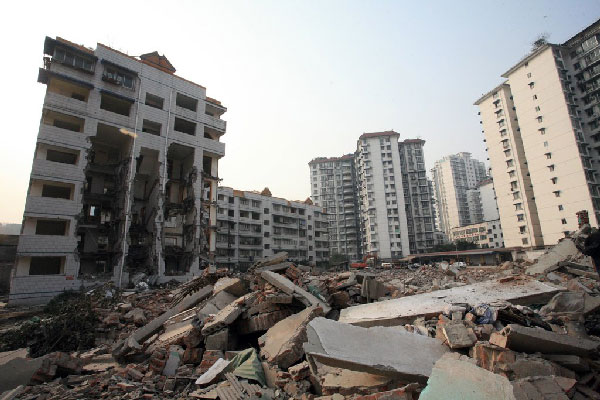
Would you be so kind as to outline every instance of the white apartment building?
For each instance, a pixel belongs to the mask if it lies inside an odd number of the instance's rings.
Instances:
[[[499,248],[504,247],[502,228],[500,220],[491,220],[459,227],[452,228],[451,233],[451,240],[454,241],[460,240],[474,243],[481,248]]]
[[[406,213],[410,254],[427,253],[435,244],[435,216],[432,185],[426,174],[424,152],[423,148],[426,141],[420,139],[408,139],[397,142],[400,156],[400,169],[402,178]]]
[[[462,152],[454,155],[449,155],[435,162],[435,167],[431,170],[435,194],[440,230],[451,236],[451,228],[477,223],[483,220],[480,197],[478,190],[479,183],[487,177],[484,163],[471,158],[471,154],[467,152]]]
[[[598,188],[600,125],[600,82],[597,76],[600,69],[600,21],[593,24],[563,44],[542,44],[502,75],[507,80],[474,103],[479,106],[496,188],[500,213],[507,245],[535,246],[554,245],[564,236],[578,228],[577,211],[588,210],[591,225],[598,226],[600,203]],[[501,136],[506,125],[518,134]],[[529,175],[530,183],[519,179],[518,173]],[[512,193],[513,201],[499,201],[502,197],[509,199]],[[501,122],[502,116],[497,114],[506,114],[505,120]]]
[[[355,158],[357,174],[359,183],[359,205],[361,212],[361,217],[363,244],[363,254],[376,254],[383,259],[394,259],[401,258],[410,254],[409,238],[400,155],[398,148],[399,133],[392,131],[365,133],[358,138]]]
[[[301,202],[272,197],[268,191],[258,192],[236,190],[228,187],[219,187],[217,191],[217,220],[216,253],[215,261],[218,266],[244,271],[256,261],[282,251],[288,252],[288,258],[292,261],[312,266],[328,262],[329,257],[327,219],[322,207],[313,205],[309,200]]]
[[[328,219],[329,254],[339,254],[347,256],[349,260],[361,260],[362,252],[360,232],[360,218],[358,209],[357,180],[353,153],[341,157],[327,158],[316,158],[309,162],[312,200],[314,204],[323,207]]]
[[[206,97],[206,88],[178,76],[168,60],[156,52],[134,58],[99,43],[93,50],[59,38],[46,37],[44,45],[44,67],[40,69],[38,81],[47,85],[32,168],[16,262],[11,281],[10,302],[15,304],[44,302],[61,292],[105,280],[112,280],[119,286],[128,286],[130,275],[141,272],[159,277],[159,281],[197,276],[214,254],[216,239],[212,226],[216,226],[216,196],[218,176],[218,160],[225,155],[225,145],[220,140],[227,127],[221,116],[227,110],[219,101]]]

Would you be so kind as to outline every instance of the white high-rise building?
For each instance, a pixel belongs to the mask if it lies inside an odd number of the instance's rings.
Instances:
[[[495,185],[506,246],[536,247],[554,245],[567,234],[578,228],[577,211],[588,211],[591,226],[597,226],[600,218],[600,199],[598,175],[600,171],[600,43],[600,20],[562,44],[542,43],[501,76],[508,80],[481,97],[475,104],[479,107]]]
[[[436,162],[434,167],[431,171],[433,180],[440,229],[450,237],[452,228],[477,223],[483,221],[483,216],[478,188],[479,183],[486,178],[486,171],[484,163],[471,158],[471,153],[462,152],[457,154],[447,156]]]
[[[374,254],[383,259],[396,259],[410,254],[409,236],[400,155],[398,148],[399,133],[392,131],[367,133],[360,136],[358,141],[355,159],[358,179],[360,183],[359,190],[359,201],[360,205],[364,254]]]

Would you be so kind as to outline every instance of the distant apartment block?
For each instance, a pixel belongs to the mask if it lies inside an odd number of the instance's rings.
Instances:
[[[504,247],[503,235],[500,220],[492,220],[464,226],[452,228],[451,233],[451,237],[452,241],[465,241],[474,243],[481,248],[497,248]]]
[[[327,262],[329,258],[328,237],[328,223],[322,207],[313,205],[310,201],[301,202],[272,197],[266,191],[263,195],[257,192],[236,190],[228,187],[219,187],[217,191],[217,220],[216,253],[215,261],[217,266],[245,271],[257,260],[282,251],[287,252],[290,260],[303,264],[313,266]]]
[[[554,245],[564,236],[578,228],[576,212],[587,209],[592,226],[598,226],[600,203],[598,184],[600,137],[600,21],[598,21],[562,44],[542,44],[502,75],[507,80],[481,97],[475,104],[479,106],[483,129],[489,155],[506,245],[511,246],[535,247]]]
[[[384,259],[398,259],[413,253],[424,253],[436,244],[434,214],[431,182],[427,179],[423,151],[424,141],[419,139],[399,140],[400,135],[395,131],[364,133],[358,140],[356,152],[339,158],[316,158],[310,162],[312,199],[315,203],[324,207],[329,219],[330,245],[331,253],[347,254],[351,259],[358,259],[367,254],[375,254]]]
[[[38,81],[46,85],[46,91],[26,202],[15,270],[11,282],[10,303],[42,302],[65,290],[74,289],[100,281],[113,280],[118,286],[127,286],[131,275],[141,272],[159,277],[159,282],[198,275],[215,254],[216,201],[219,159],[225,155],[225,145],[220,140],[226,129],[226,122],[220,118],[227,109],[218,101],[207,97],[204,87],[175,75],[175,69],[166,58],[154,52],[134,58],[99,43],[94,51],[60,38],[54,39],[47,37],[44,43],[44,67],[40,69]]]
[[[480,194],[478,189],[479,183],[487,178],[484,163],[471,158],[471,153],[462,152],[457,154],[447,156],[435,162],[435,167],[431,170],[437,208],[440,230],[450,236],[452,228],[483,222],[483,212],[481,206]]]
[[[339,254],[347,256],[351,260],[359,260],[362,256],[360,229],[360,218],[358,206],[357,187],[357,179],[353,153],[335,158],[317,158],[309,162],[312,200],[315,204],[323,207],[328,219],[329,254]]]

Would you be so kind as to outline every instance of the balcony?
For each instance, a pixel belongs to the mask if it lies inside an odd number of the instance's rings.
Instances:
[[[38,137],[38,140],[43,142],[46,139],[52,142],[64,143],[64,145],[82,148],[87,148],[91,145],[87,140],[87,134],[80,132],[76,132],[46,124],[41,124]]]
[[[72,111],[78,114],[87,114],[87,102],[68,97],[55,93],[47,91],[44,102],[45,105],[58,108],[62,110]]]
[[[73,253],[77,247],[77,238],[70,236],[36,235],[21,235],[19,238],[18,251],[20,255],[58,254]]]
[[[80,204],[75,201],[57,198],[40,197],[28,196],[26,201],[25,214],[29,216],[42,215],[42,216],[47,215],[48,211],[51,210],[51,214],[55,216],[75,216],[79,214],[82,208]]]
[[[53,162],[42,159],[35,158],[33,162],[31,175],[34,176],[45,178],[49,177],[68,180],[74,180],[83,181],[85,178],[83,170],[76,165]]]
[[[199,121],[211,127],[224,133],[226,130],[226,125],[227,125],[226,121],[216,117],[204,114],[200,116]]]

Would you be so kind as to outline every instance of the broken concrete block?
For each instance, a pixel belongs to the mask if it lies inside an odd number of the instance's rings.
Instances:
[[[500,332],[492,333],[489,343],[502,347],[521,352],[530,353],[538,352],[548,354],[572,354],[584,356],[595,350],[600,346],[600,342],[567,335],[563,335],[537,328],[530,328],[518,325],[510,324]]]
[[[247,302],[249,302],[255,297],[255,293],[251,293],[242,297],[226,306],[217,313],[211,320],[207,321],[201,331],[203,335],[207,336],[232,324],[242,313]]]
[[[526,305],[536,303],[544,303],[562,289],[557,287],[531,279],[520,279],[506,282],[488,281],[426,293],[346,308],[341,311],[339,321],[346,323],[363,326],[374,326],[379,325],[386,326],[406,324],[421,316],[428,318],[441,314],[446,306],[457,303],[478,304],[489,304],[501,301],[508,301],[514,304]]]
[[[448,353],[441,357],[435,364],[426,386],[418,399],[423,400],[443,400],[452,399],[473,400],[477,399],[496,400],[515,400],[512,386],[507,378],[493,373],[481,368],[469,361],[468,357],[462,356],[456,353]]]
[[[526,273],[530,275],[544,274],[555,270],[559,268],[558,263],[566,260],[580,253],[574,242],[571,238],[566,238],[554,246],[536,260],[535,264],[527,268]]]
[[[221,310],[242,296],[236,296],[226,291],[218,291],[206,304],[211,304],[215,306],[219,310]]]
[[[277,264],[284,263],[288,257],[288,252],[280,252],[270,256],[266,257],[260,260],[255,262],[251,268],[252,269],[256,269],[260,273],[259,269],[269,266]]]
[[[205,346],[206,350],[222,350],[224,351],[228,349],[229,330],[226,328],[206,337]]]
[[[290,316],[278,322],[263,335],[259,339],[260,353],[262,357],[282,368],[287,368],[300,360],[304,353],[303,344],[306,340],[306,325],[314,318],[323,315],[322,309],[318,307],[309,307],[299,313]]]
[[[506,370],[508,364],[513,363],[516,359],[516,353],[510,350],[484,342],[477,342],[470,352],[471,357],[477,362],[477,365],[491,372],[498,373]]]
[[[288,294],[294,295],[307,306],[320,306],[324,314],[327,314],[331,309],[328,305],[313,295],[296,285],[285,277],[276,273],[269,271],[261,271],[261,277],[274,286]]]
[[[123,318],[128,321],[132,321],[137,326],[143,326],[147,321],[147,319],[143,310],[139,308],[136,308],[129,311],[125,314]]]
[[[229,365],[230,361],[227,361],[220,357],[215,363],[211,365],[209,369],[198,378],[195,382],[195,384],[200,385],[205,385],[209,384],[215,380],[222,373],[225,368]]]
[[[322,318],[316,318],[307,326],[307,335],[308,341],[304,346],[307,356],[329,366],[396,377],[408,381],[425,382],[430,373],[434,363],[449,349],[438,340],[408,332],[402,327],[380,327],[364,328],[346,324]]]
[[[540,309],[539,313],[544,316],[550,315],[555,316],[575,314],[583,313],[585,305],[585,293],[581,292],[562,292],[557,294],[544,306]]]
[[[169,354],[164,368],[162,374],[166,376],[175,376],[177,369],[181,363],[181,359],[183,355],[184,351],[180,346],[169,346]]]
[[[442,325],[442,331],[445,337],[450,348],[454,349],[471,347],[477,342],[477,338],[472,328],[468,328],[460,321],[457,322],[453,321]]]
[[[555,377],[549,376],[547,377],[529,377],[512,382],[514,396],[516,400],[541,400],[550,399],[554,400],[569,399],[569,397],[565,394],[573,388],[577,381],[575,379],[571,379],[560,377]]]
[[[575,372],[580,373],[584,373],[590,370],[589,362],[585,359],[575,355],[546,354],[543,357]]]
[[[374,374],[346,369],[329,367],[319,363],[318,374],[323,395],[332,395],[336,393],[343,395],[351,395],[359,393],[367,393],[385,391],[394,379],[388,376]]]
[[[237,298],[242,296],[247,293],[247,289],[243,281],[239,278],[223,277],[217,281],[214,285],[213,292],[213,296],[220,292],[224,291],[236,297]]]
[[[5,352],[0,353],[3,356],[0,359],[0,393],[13,389],[21,385],[27,385],[36,371],[41,367],[44,357],[29,359],[25,358],[27,354],[27,349],[21,349],[13,351]]]
[[[212,286],[208,285],[189,295],[182,300],[175,306],[164,313],[147,324],[133,332],[131,336],[118,342],[113,349],[112,353],[117,358],[127,354],[130,350],[138,350],[130,346],[136,343],[138,344],[143,342],[151,336],[171,317],[194,306],[209,296],[212,292]]]

